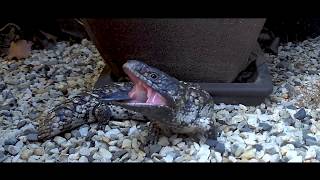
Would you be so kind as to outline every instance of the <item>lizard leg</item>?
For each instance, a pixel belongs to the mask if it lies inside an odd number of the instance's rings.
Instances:
[[[98,126],[97,128],[101,130],[103,129],[104,125],[108,124],[111,118],[112,114],[111,110],[109,109],[111,108],[104,104],[98,104],[98,105],[94,107],[92,111],[93,113],[94,119],[98,120],[97,121]]]
[[[158,123],[156,122],[151,122],[149,128],[149,132],[147,137],[146,144],[150,145],[155,144],[158,142],[161,131],[161,129]]]
[[[217,128],[215,126],[211,126],[211,127],[208,132],[208,139],[215,140],[217,140],[218,134]]]
[[[39,139],[45,140],[67,131],[69,131],[82,125],[96,120],[90,116],[95,113],[91,111],[98,103],[88,96],[77,96],[72,99],[65,102],[57,106],[47,113],[45,113],[41,116],[39,120],[38,135]]]

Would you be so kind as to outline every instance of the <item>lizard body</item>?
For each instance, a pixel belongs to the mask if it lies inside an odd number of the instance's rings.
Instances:
[[[75,128],[83,124],[93,122],[105,122],[111,119],[120,120],[128,119],[144,121],[150,121],[155,124],[166,134],[178,133],[179,134],[202,134],[210,138],[215,138],[215,125],[213,116],[214,112],[214,104],[212,98],[209,93],[200,88],[197,84],[183,82],[157,69],[139,61],[134,60],[130,60],[123,65],[123,69],[132,82],[117,83],[106,85],[102,88],[94,89],[90,92],[86,92],[55,108],[50,112],[48,116],[40,121],[39,134],[40,139],[46,139]]]

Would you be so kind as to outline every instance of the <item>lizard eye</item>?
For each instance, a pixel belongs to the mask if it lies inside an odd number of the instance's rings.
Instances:
[[[158,75],[155,73],[151,73],[150,76],[151,78],[156,79],[158,78]]]

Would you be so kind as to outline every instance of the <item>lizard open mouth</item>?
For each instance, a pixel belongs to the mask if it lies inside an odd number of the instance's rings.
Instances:
[[[131,99],[128,103],[141,103],[153,105],[167,105],[167,101],[160,93],[155,90],[150,86],[142,80],[140,79],[129,70],[126,68],[124,68],[125,73],[127,74],[129,78],[134,84],[134,86],[132,90],[128,94]]]

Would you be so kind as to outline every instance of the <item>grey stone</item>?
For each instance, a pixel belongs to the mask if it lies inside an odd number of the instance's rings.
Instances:
[[[255,145],[256,151],[261,151],[263,148],[263,146],[259,144],[257,144]]]
[[[217,142],[214,148],[214,150],[222,154],[225,152],[225,145],[223,143],[219,142]]]
[[[298,109],[293,105],[289,105],[285,107],[288,109],[295,110]]]
[[[20,155],[20,158],[24,160],[28,160],[31,155],[33,154],[33,150],[27,149],[26,149],[22,151]]]
[[[89,148],[85,147],[81,147],[79,151],[80,155],[85,156],[89,156],[90,155],[90,151]]]
[[[57,137],[54,137],[53,141],[59,145],[60,145],[64,144],[67,140],[64,138],[59,136],[55,136]]]
[[[38,134],[28,134],[27,136],[27,140],[30,141],[38,141]]]
[[[300,121],[308,126],[305,127],[308,129],[311,127],[309,125],[313,124],[312,123],[311,118],[307,116],[306,118],[305,116],[305,118]]]
[[[89,131],[86,137],[86,141],[88,141],[92,139],[92,138],[96,133],[92,131]],[[95,141],[90,141],[93,142]]]
[[[129,139],[124,139],[122,143],[121,148],[126,149],[127,148],[131,148],[132,146],[132,141]]]
[[[58,148],[54,148],[49,151],[49,152],[53,154],[59,154],[59,149]]]
[[[91,156],[91,154],[87,157],[89,162],[93,162],[95,159],[93,157],[93,153]]]
[[[295,113],[294,116],[295,118],[300,120],[304,119],[307,115],[305,110],[306,109],[302,108],[298,110],[299,111]]]
[[[296,141],[291,143],[293,144],[295,148],[299,148],[303,147],[303,143],[299,142],[300,141]]]
[[[81,135],[79,131],[80,130],[72,130],[71,132],[72,136],[77,138],[80,137],[81,137]]]
[[[21,121],[19,121],[17,125],[18,130],[19,129],[27,124],[27,121],[23,120]]]
[[[160,137],[160,138],[158,142],[158,144],[160,144],[162,146],[168,146],[170,144],[168,138],[164,136]]]
[[[207,139],[205,143],[211,147],[215,147],[218,142],[217,140],[209,139]]]
[[[252,130],[248,124],[246,124],[238,130],[242,131],[240,132],[251,132]]]
[[[16,137],[12,136],[14,137],[10,137],[4,141],[4,144],[7,145],[15,145],[16,144],[18,140],[17,141]]]
[[[18,146],[9,145],[7,149],[7,150],[10,154],[15,156],[16,155],[20,152],[21,148],[17,147]]]
[[[166,162],[173,162],[174,158],[172,155],[173,154],[168,153],[164,158],[163,156],[163,160]]]
[[[233,144],[231,147],[231,153],[235,155],[237,157],[238,157],[243,153],[245,149],[245,145],[241,144]]]
[[[31,120],[35,120],[38,116],[37,112],[33,112],[33,111],[29,113],[28,116]]]
[[[160,152],[160,151],[162,147],[161,145],[157,144],[152,144],[154,145],[150,145],[149,149],[150,153],[150,155],[154,153],[156,153]]]
[[[23,135],[33,134],[37,134],[38,133],[36,129],[33,127],[29,127],[31,128],[28,128],[23,131]],[[33,125],[32,124],[32,126],[33,126]]]
[[[171,147],[167,146],[165,147],[164,147],[160,150],[159,154],[164,157],[165,156],[166,156],[168,152],[174,151],[175,150]]]
[[[182,141],[182,138],[174,138],[171,142],[173,143],[171,144],[175,146],[176,145]]]
[[[289,85],[290,84],[285,84],[285,88],[287,89],[288,93],[288,95],[291,97],[295,97],[293,96],[297,93],[296,92],[293,86]]]
[[[55,148],[55,144],[51,142],[47,142],[49,143],[46,143],[45,147],[45,151],[49,151],[54,148]]]
[[[111,159],[113,155],[111,154],[113,153],[111,153],[107,150],[104,148],[99,148],[99,152],[98,150],[99,153],[104,159],[109,160]]]
[[[44,148],[42,147],[38,147],[40,148],[35,148],[34,151],[34,155],[40,156],[44,155]]]
[[[259,123],[259,127],[263,128],[261,129],[265,131],[269,131],[273,128],[272,127],[270,124],[266,123]]]
[[[79,162],[89,162],[88,158],[86,156],[82,156],[79,158]]]
[[[312,137],[307,135],[305,138],[305,144],[309,146],[316,145],[318,145],[319,144],[316,139],[317,138]]]
[[[316,159],[320,161],[320,150],[319,150],[317,151],[316,152]]]
[[[286,118],[283,120],[285,124],[285,125],[289,126],[293,126],[295,124],[295,120],[290,116],[291,117]]]
[[[95,147],[95,141],[90,141],[90,147]]]
[[[89,127],[83,127],[79,129],[80,136],[85,137],[89,134],[88,133]]]
[[[76,153],[76,149],[74,148],[70,148],[68,151],[69,154],[73,154]]]
[[[69,140],[72,136],[72,134],[70,133],[65,133],[64,136],[65,139]]]
[[[265,152],[271,155],[278,153],[277,148],[276,150],[275,145],[271,144],[265,144],[264,148]]]
[[[208,161],[208,159],[210,154],[210,150],[208,145],[201,145],[198,152],[197,153],[197,157],[199,157],[199,162],[203,162],[206,161],[204,162]],[[167,155],[169,154],[168,152]]]
[[[121,133],[119,129],[112,129],[108,131],[105,133],[105,136],[111,139],[112,140],[117,140],[119,137]]]
[[[120,158],[125,154],[128,152],[125,150],[118,150],[120,151],[116,151],[113,155],[112,159],[114,160],[118,158]]]
[[[36,74],[28,74],[26,77],[27,80],[32,80],[36,79]]]
[[[136,126],[134,126],[130,128],[128,132],[128,136],[135,136],[139,134],[139,132]]]
[[[6,160],[7,158],[7,157],[2,150],[1,152],[0,150],[0,162],[2,162]]]

